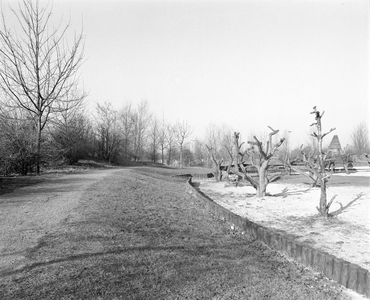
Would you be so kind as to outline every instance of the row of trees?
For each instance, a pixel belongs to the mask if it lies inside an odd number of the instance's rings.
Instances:
[[[27,112],[20,108],[10,110],[3,107],[0,117],[0,167],[3,173],[17,172],[25,175],[30,171],[39,171],[39,166],[44,164],[59,163],[75,164],[80,159],[95,159],[117,164],[129,164],[135,161],[143,161],[160,162],[169,165],[183,166],[193,162],[193,156],[189,148],[188,139],[193,130],[185,120],[172,123],[160,120],[149,111],[148,101],[142,101],[137,105],[127,104],[119,109],[114,109],[110,102],[97,105],[94,113],[87,115],[82,102],[78,106],[65,110],[54,116],[50,116],[48,121],[43,128],[42,137],[38,140],[38,132],[34,122]]]
[[[3,11],[0,36],[0,166],[4,172],[16,172],[24,174],[33,169],[39,174],[41,165],[61,158],[69,163],[75,163],[79,158],[88,157],[103,159],[109,162],[148,159],[156,162],[160,151],[161,161],[165,162],[165,149],[166,151],[166,163],[171,164],[179,150],[179,165],[183,166],[185,147],[185,143],[192,131],[188,123],[184,121],[171,124],[159,120],[150,113],[148,103],[143,100],[136,108],[129,104],[117,111],[108,103],[97,105],[95,117],[87,116],[84,110],[86,94],[80,86],[78,72],[84,58],[84,38],[82,32],[71,37],[68,33],[69,23],[64,27],[60,25],[56,27],[51,23],[52,10],[49,6],[40,7],[38,1],[22,0],[16,9],[11,9],[18,23],[13,29],[8,26]]]
[[[321,194],[318,208],[317,209],[322,216],[326,218],[340,213],[354,202],[353,201],[346,206],[329,213],[330,208],[336,196],[334,196],[328,202],[326,190],[327,184],[333,172],[329,165],[334,161],[330,150],[323,149],[323,141],[326,136],[336,129],[334,127],[325,133],[322,124],[322,118],[325,113],[317,110],[315,105],[311,113],[315,115],[315,122],[310,125],[314,128],[311,135],[314,140],[314,149],[309,149],[309,154],[302,147],[299,149],[301,162],[304,166],[304,169],[292,166],[292,161],[297,161],[288,155],[289,147],[282,148],[280,154],[276,153],[286,141],[284,137],[272,139],[278,136],[279,130],[275,130],[269,126],[270,133],[262,139],[254,135],[247,143],[249,147],[242,149],[243,143],[240,142],[240,133],[236,132],[233,133],[233,141],[230,140],[231,135],[230,131],[222,129],[215,130],[215,126],[208,131],[208,143],[207,148],[214,164],[215,169],[214,173],[216,181],[224,179],[220,170],[223,170],[226,180],[230,180],[230,173],[237,184],[239,179],[243,179],[250,183],[251,186],[255,188],[257,197],[262,197],[266,195],[266,188],[269,183],[280,177],[289,170],[293,169],[311,179],[314,186],[320,187]],[[367,127],[360,124],[353,132],[352,137],[355,147],[357,146],[359,151],[367,151],[369,142],[368,137]],[[226,151],[230,159],[227,167],[221,167],[223,161],[222,152],[225,156]],[[344,153],[337,153],[343,159],[343,164],[347,164],[349,155]],[[271,170],[273,160],[279,161],[278,170]],[[247,171],[248,166],[252,166],[257,172],[253,175]]]

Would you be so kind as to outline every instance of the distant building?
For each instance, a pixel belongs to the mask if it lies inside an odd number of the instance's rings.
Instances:
[[[339,139],[337,135],[334,135],[332,140],[327,150],[331,152],[333,156],[339,155],[343,152],[342,151],[341,145]]]

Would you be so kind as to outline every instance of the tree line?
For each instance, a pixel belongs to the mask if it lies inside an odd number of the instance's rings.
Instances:
[[[192,138],[193,129],[185,119],[172,123],[151,113],[148,101],[144,100],[137,104],[124,103],[121,108],[116,109],[108,102],[97,104],[95,110],[89,114],[86,110],[87,94],[80,85],[79,69],[84,60],[84,37],[83,32],[69,36],[68,31],[70,24],[54,26],[51,22],[52,11],[50,4],[40,8],[38,1],[24,0],[19,2],[17,9],[11,9],[19,24],[14,28],[7,25],[5,15],[2,11],[2,25],[0,32],[0,170],[2,174],[16,173],[26,174],[32,171],[38,173],[43,166],[62,163],[75,164],[80,159],[95,159],[118,164],[128,164],[140,161],[158,162],[181,167],[187,165],[208,167],[232,161],[236,151],[242,152],[242,144],[235,143],[235,131],[228,125],[209,125],[202,139]],[[367,125],[361,122],[351,136],[353,153],[360,155],[370,152]],[[303,149],[289,149],[289,133],[285,130],[282,136],[276,138],[283,140],[276,155],[286,159],[300,154]],[[266,140],[267,134],[260,136],[250,135],[249,142],[258,145],[260,140]],[[316,147],[314,140],[312,144],[308,143],[303,151],[309,151]],[[266,156],[270,155],[266,149]]]

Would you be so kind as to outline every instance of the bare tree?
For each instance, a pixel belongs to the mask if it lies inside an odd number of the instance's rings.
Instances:
[[[2,13],[3,26],[0,30],[0,87],[6,95],[2,105],[21,108],[28,112],[31,116],[36,128],[37,172],[40,172],[40,157],[42,132],[51,115],[59,112],[60,108],[57,102],[66,101],[77,104],[84,98],[83,94],[76,93],[78,81],[77,73],[83,59],[83,34],[76,35],[71,47],[67,45],[66,36],[67,30],[70,26],[69,22],[65,27],[59,26],[53,29],[51,22],[52,11],[48,7],[41,8],[38,1],[24,0],[19,4],[18,11],[12,10],[20,26],[19,34],[12,31],[6,24],[4,14]]]
[[[112,107],[110,103],[105,102],[103,105],[97,105],[97,128],[99,139],[99,153],[100,157],[110,163],[118,156],[121,146],[122,142],[121,138],[119,125],[117,119],[118,113]]]
[[[138,104],[136,112],[133,115],[134,128],[133,135],[133,156],[136,161],[140,160],[140,159],[143,154],[145,142],[146,142],[148,126],[150,125],[150,121],[153,115],[149,111],[149,105],[147,101],[143,100]]]
[[[188,121],[177,121],[176,126],[176,138],[179,145],[180,153],[180,160],[179,164],[181,169],[183,166],[183,148],[185,140],[190,136],[192,132],[192,128],[191,127],[187,122]]]
[[[82,107],[79,109],[64,110],[58,117],[53,119],[52,126],[49,126],[48,131],[51,137],[51,142],[53,149],[57,151],[57,155],[70,164],[78,163],[78,160],[92,154],[93,150],[93,144],[94,134],[92,125],[89,119],[84,115]]]
[[[176,130],[176,126],[170,123],[166,125],[167,146],[167,165],[171,165],[172,162],[173,152],[175,144]]]
[[[161,154],[161,163],[163,164],[165,160],[164,158],[164,154],[167,144],[167,124],[166,124],[164,119],[161,119],[163,120],[159,123],[158,130],[158,142]]]
[[[369,132],[366,122],[361,122],[352,132],[351,134],[351,138],[354,150],[354,153],[360,156],[366,154],[370,153]]]
[[[149,128],[150,150],[150,155],[151,161],[155,163],[157,160],[157,152],[159,144],[160,133],[159,132],[159,123],[156,117],[154,117],[151,119],[150,130]]]
[[[215,150],[211,147],[207,145],[205,145],[208,151],[212,161],[214,165],[214,176],[217,182],[221,181],[222,180],[221,167],[223,160],[223,158],[217,158],[217,154]]]
[[[36,165],[35,145],[33,142],[35,134],[35,130],[32,119],[30,119],[29,115],[25,115],[25,112],[19,109],[12,110],[8,110],[1,108],[2,113],[0,116],[0,170],[5,175],[15,172],[24,175],[33,170]]]
[[[284,141],[284,138],[281,138],[274,146],[273,144],[272,137],[279,132],[279,130],[275,130],[269,126],[268,127],[271,131],[269,134],[269,138],[265,146],[265,150],[263,143],[255,136],[253,137],[255,141],[247,141],[252,146],[249,150],[251,164],[257,169],[258,173],[258,180],[249,175],[244,165],[240,163],[239,166],[243,172],[241,172],[237,169],[235,172],[249,182],[256,190],[258,197],[264,197],[266,193],[266,188],[269,183],[277,179],[282,174],[276,174],[269,177],[267,171],[269,164],[275,153],[277,149],[281,146]],[[235,144],[235,148],[238,149],[240,148],[239,138],[239,134],[236,133],[234,136]]]
[[[206,163],[208,156],[206,148],[204,144],[204,143],[197,139],[194,140],[193,148],[194,160],[194,164],[198,166],[203,167],[207,165]]]
[[[132,106],[130,103],[126,105],[119,111],[119,116],[122,138],[122,147],[123,155],[124,159],[129,160],[131,159],[131,157],[133,150],[133,138],[132,136],[134,131],[134,127],[135,119],[134,119]]]
[[[325,217],[329,217],[329,210],[332,203],[335,198],[335,196],[327,203],[326,185],[332,173],[325,170],[325,162],[327,154],[324,153],[322,145],[323,138],[331,132],[335,130],[335,128],[330,129],[327,133],[323,133],[321,119],[325,112],[320,113],[315,106],[311,114],[315,115],[315,121],[311,126],[316,126],[316,131],[311,134],[317,141],[318,148],[317,161],[309,160],[308,165],[311,172],[315,173],[316,177],[318,178],[318,182],[320,182],[320,187],[321,191],[319,207],[317,207],[320,214]]]
[[[286,166],[291,170],[293,170],[301,175],[306,177],[311,180],[313,188],[319,186],[319,178],[318,173],[314,170],[316,170],[318,166],[318,162],[316,158],[317,156],[317,151],[309,146],[308,145],[305,149],[302,144],[299,150],[295,148],[294,152],[300,151],[291,161],[288,159],[281,159],[285,166]],[[302,162],[306,169],[301,169],[293,165],[298,161]]]

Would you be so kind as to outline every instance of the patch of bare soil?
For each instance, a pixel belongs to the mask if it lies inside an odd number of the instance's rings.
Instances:
[[[370,270],[370,195],[369,174],[360,172],[357,176],[353,174],[346,176],[333,176],[333,184],[329,185],[327,192],[328,200],[337,195],[331,207],[332,212],[349,205],[341,214],[329,219],[319,217],[317,209],[320,197],[320,189],[311,187],[306,184],[298,183],[290,183],[289,180],[271,184],[267,186],[268,196],[261,198],[256,197],[254,189],[250,186],[236,187],[231,184],[223,182],[217,183],[211,180],[204,180],[200,182],[200,189],[213,200],[233,212],[239,215],[264,226],[277,230],[282,230],[292,235],[297,240],[313,246],[343,259],[357,264],[366,269]]]

